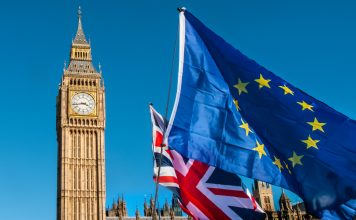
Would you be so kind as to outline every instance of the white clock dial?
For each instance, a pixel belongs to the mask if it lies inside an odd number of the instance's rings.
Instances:
[[[93,111],[95,108],[95,102],[94,98],[90,95],[86,93],[77,93],[72,97],[71,104],[72,109],[77,113],[83,115],[88,115],[93,112]]]

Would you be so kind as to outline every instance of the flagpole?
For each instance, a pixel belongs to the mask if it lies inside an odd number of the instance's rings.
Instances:
[[[167,98],[166,102],[165,115],[164,117],[166,123],[167,121],[168,111],[170,100],[170,96],[172,84],[173,72],[174,63],[176,51],[177,40],[179,32],[179,26],[176,33],[176,38],[175,38],[173,54],[171,64],[170,76],[168,90]],[[158,195],[159,184],[160,172],[162,163],[163,145],[163,140],[160,147],[161,148],[159,161],[158,168],[158,172],[156,180],[155,196],[152,213],[153,214],[156,208],[157,201]],[[178,12],[182,12],[182,8],[178,8]],[[158,213],[158,216],[159,220],[160,220],[160,216]],[[159,208],[158,206],[157,209]]]

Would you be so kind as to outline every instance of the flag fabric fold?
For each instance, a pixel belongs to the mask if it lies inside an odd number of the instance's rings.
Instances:
[[[304,200],[307,210],[316,216],[338,214],[339,218],[351,218],[356,214],[354,200],[356,195],[356,122],[300,90],[253,61],[234,48],[213,32],[186,10],[180,14],[180,50],[179,73],[176,99],[166,135],[167,144],[173,150],[185,157],[231,172],[273,184],[293,191]]]
[[[175,150],[172,150],[168,147],[164,147],[161,156],[161,146],[164,146],[164,139],[162,143],[159,137],[163,135],[166,129],[163,117],[150,105],[153,134],[153,151],[155,156],[154,163],[154,180],[157,181],[159,160],[162,158],[160,176],[158,180],[159,184],[168,188],[178,197],[181,207],[184,211],[195,219],[250,219],[252,220],[265,219],[265,215],[263,211],[254,199],[247,188],[243,184],[240,178],[236,175],[216,168],[195,160],[185,158]],[[160,133],[160,135],[155,134]]]

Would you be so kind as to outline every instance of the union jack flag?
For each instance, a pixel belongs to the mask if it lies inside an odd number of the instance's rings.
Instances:
[[[178,196],[181,208],[184,211],[195,219],[264,219],[265,215],[263,211],[252,196],[247,188],[243,184],[241,180],[237,175],[230,173],[224,171],[195,160],[185,158],[174,150],[169,149],[165,144],[164,135],[166,124],[164,118],[150,105],[151,116],[153,131],[154,173],[154,180],[157,181],[158,171],[158,164],[161,159],[161,167],[160,171],[159,184],[169,188]]]

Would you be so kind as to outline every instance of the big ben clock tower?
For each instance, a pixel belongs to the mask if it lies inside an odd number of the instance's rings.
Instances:
[[[105,220],[105,149],[104,144],[105,116],[105,91],[102,78],[101,73],[96,71],[92,64],[91,47],[85,37],[82,27],[81,12],[79,7],[78,16],[78,28],[75,38],[72,42],[69,65],[65,68],[59,88],[59,92],[57,98],[57,130],[58,152],[58,173],[57,196],[57,220]]]

